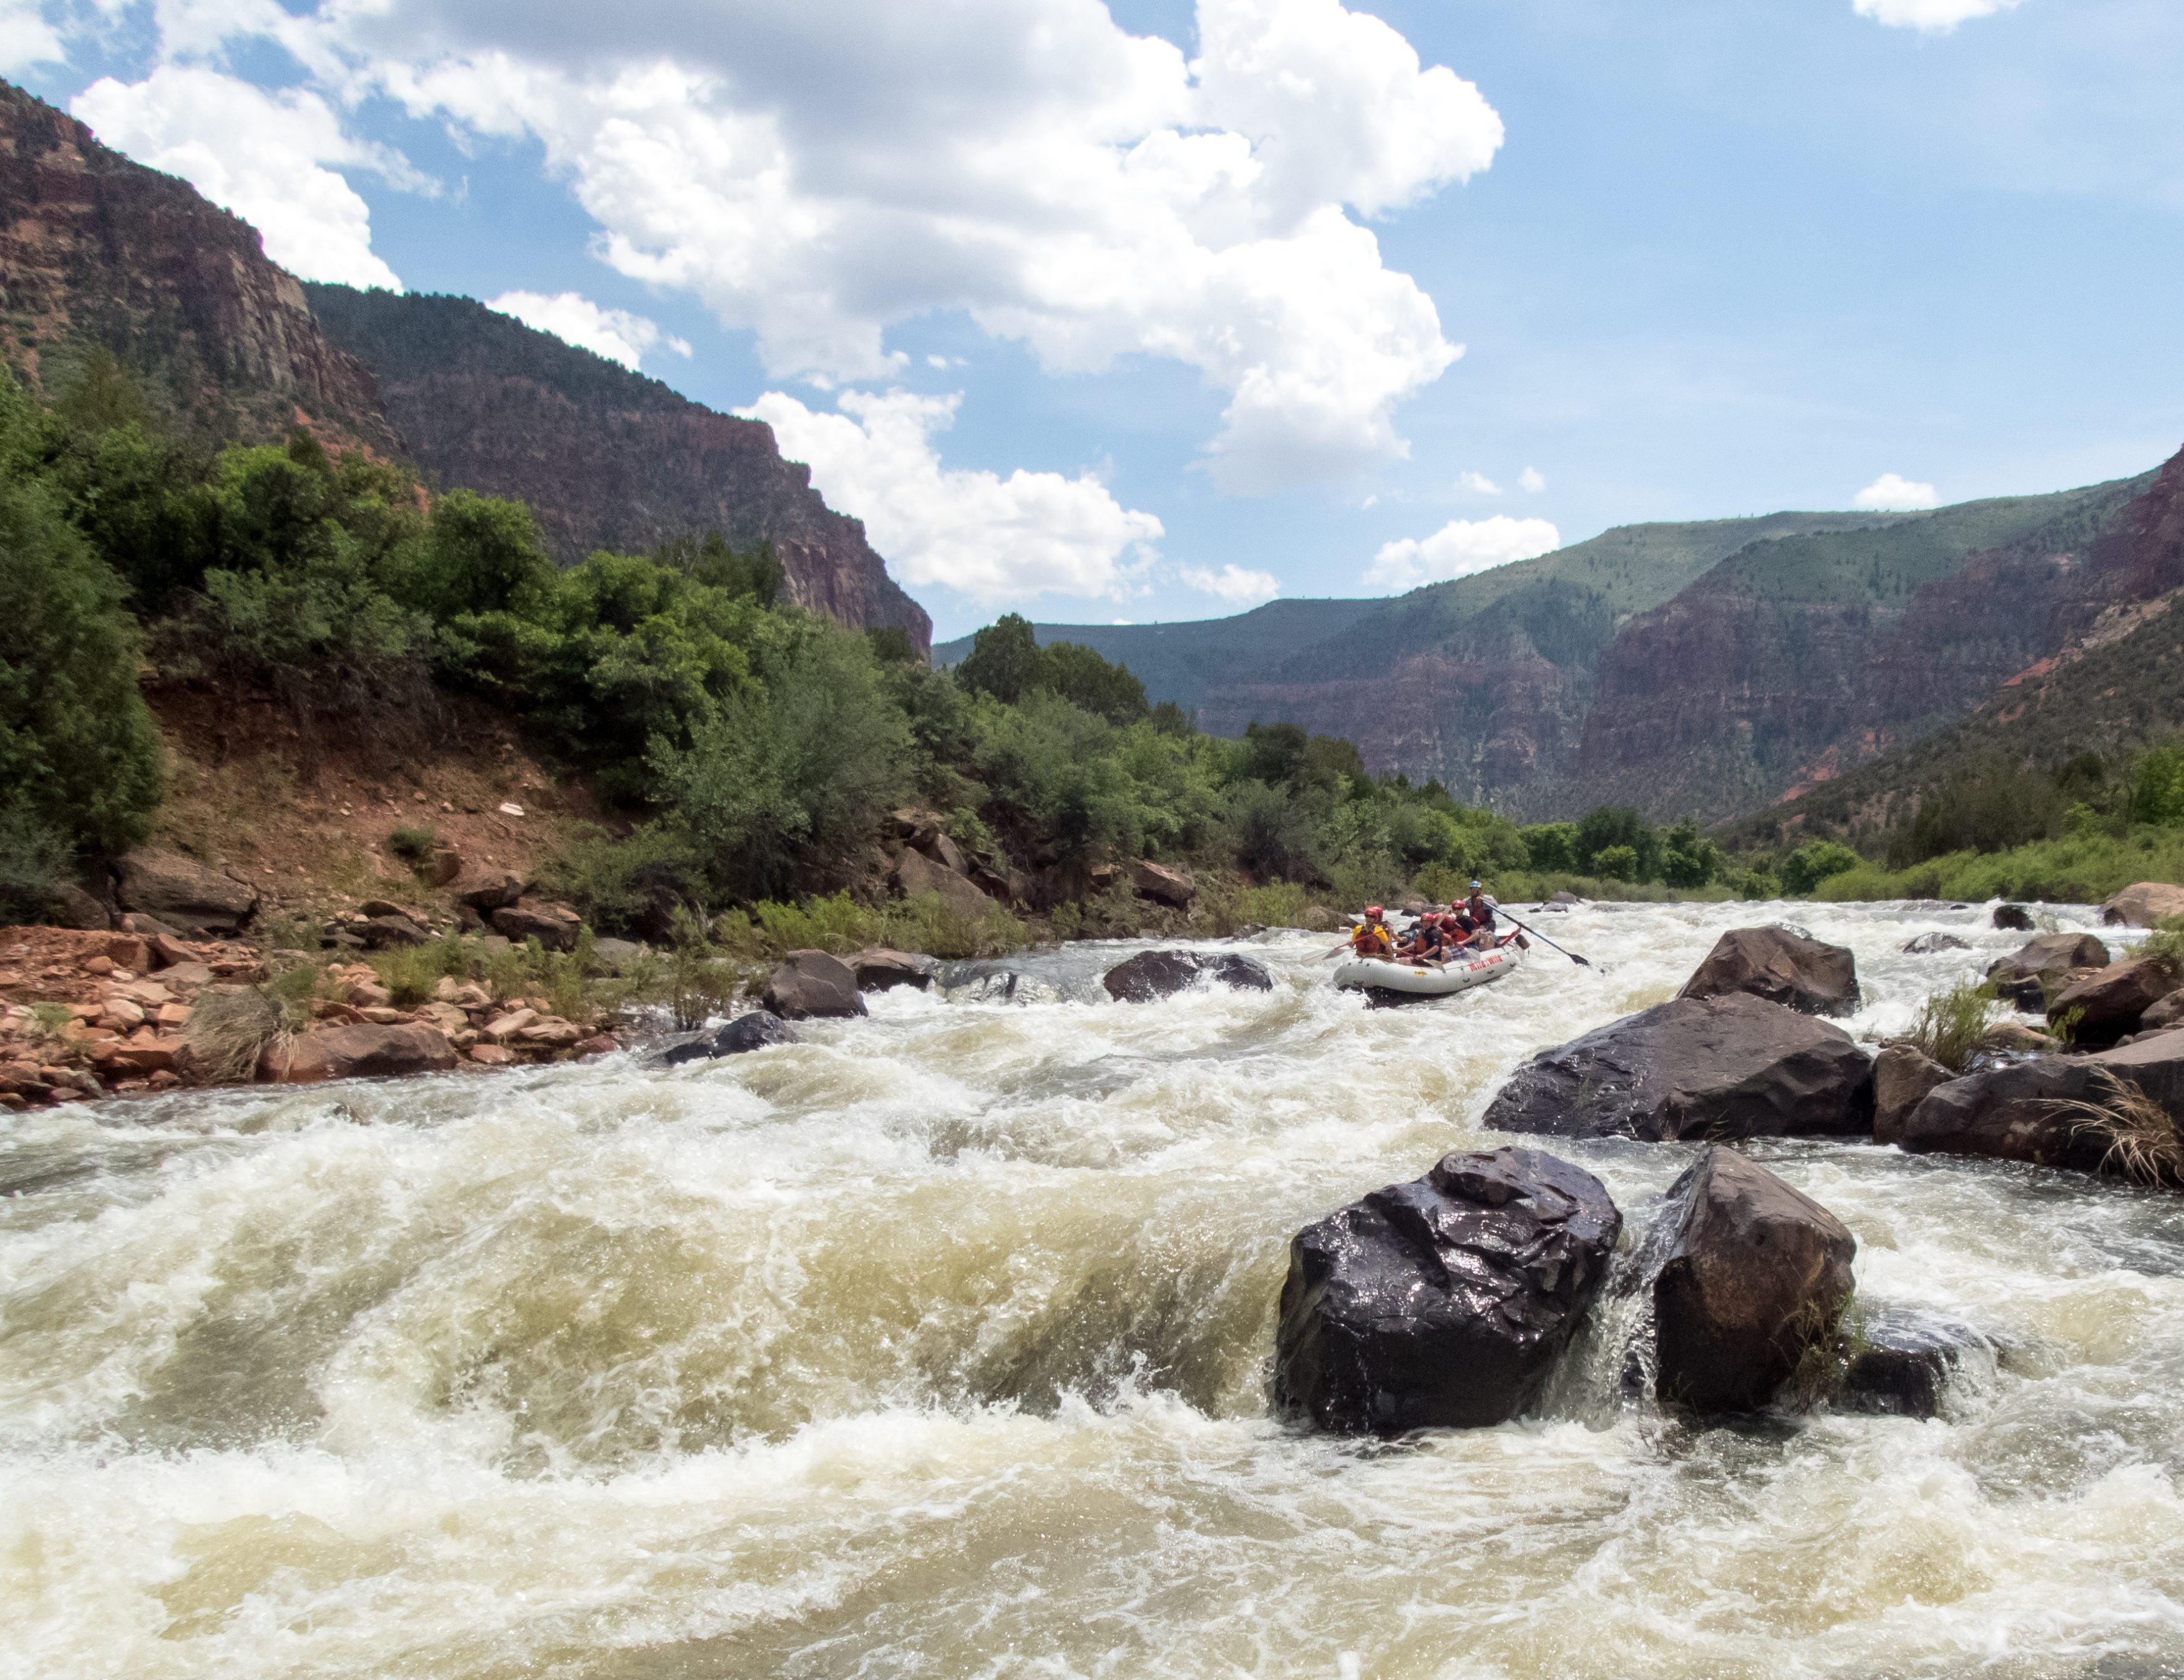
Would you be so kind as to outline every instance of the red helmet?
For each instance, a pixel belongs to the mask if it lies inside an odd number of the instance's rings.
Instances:
[[[1368,906],[1365,913],[1368,918],[1376,918],[1383,916],[1384,913],[1383,906],[1375,904]]]

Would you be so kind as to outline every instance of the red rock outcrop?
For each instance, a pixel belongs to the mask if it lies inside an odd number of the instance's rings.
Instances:
[[[7,353],[36,387],[52,395],[95,349],[106,349],[138,375],[149,398],[186,431],[214,441],[279,439],[301,421],[328,442],[397,454],[400,445],[380,407],[369,368],[326,342],[295,278],[267,259],[254,227],[203,199],[187,183],[137,164],[99,143],[85,125],[14,86],[0,81],[0,281],[14,339]]]

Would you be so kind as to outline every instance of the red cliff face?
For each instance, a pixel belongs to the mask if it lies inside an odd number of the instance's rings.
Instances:
[[[0,81],[0,288],[4,288],[9,359],[48,396],[64,385],[88,352],[104,348],[138,375],[150,399],[184,430],[210,441],[275,441],[303,420],[326,441],[396,454],[400,445],[380,408],[369,369],[326,342],[296,280],[265,257],[258,233],[244,221],[207,203],[187,183],[136,164],[99,144],[84,125],[13,86]]]
[[[661,384],[462,298],[363,291],[317,284],[305,289],[330,337],[376,369],[381,398],[417,461],[438,483],[526,501],[558,558],[572,564],[596,548],[647,552],[665,539],[716,529],[738,548],[772,542],[783,565],[787,592],[798,604],[854,627],[900,626],[920,657],[930,650],[930,619],[893,581],[856,520],[832,511],[811,484],[808,467],[783,460],[769,426],[706,409]]]

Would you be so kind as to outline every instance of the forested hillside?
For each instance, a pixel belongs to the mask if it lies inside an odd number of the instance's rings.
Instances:
[[[789,598],[854,627],[898,626],[920,654],[930,645],[930,618],[890,578],[857,520],[832,511],[811,484],[809,467],[785,461],[765,423],[715,413],[656,381],[465,298],[389,292],[312,283],[303,290],[330,338],[376,370],[381,397],[415,459],[432,481],[521,500],[532,509],[549,552],[568,565],[596,550],[646,551],[675,537],[713,529],[739,548],[771,544],[783,562]]]

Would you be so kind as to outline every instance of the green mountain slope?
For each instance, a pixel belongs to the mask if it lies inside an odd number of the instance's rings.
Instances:
[[[1186,709],[1197,708],[1207,690],[1222,683],[1250,680],[1251,673],[1274,666],[1301,649],[1340,633],[1384,604],[1375,599],[1277,600],[1242,614],[1223,619],[1142,625],[1035,624],[1033,630],[1040,645],[1060,640],[1089,646],[1111,662],[1125,664],[1144,684],[1151,702],[1173,701]],[[971,651],[972,637],[934,645],[932,656],[936,665],[958,664]]]

